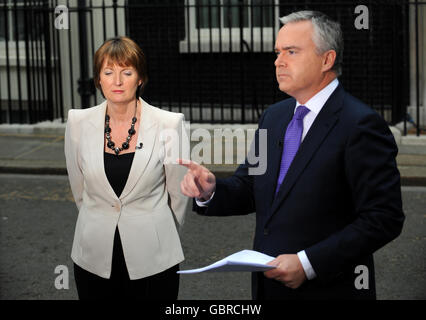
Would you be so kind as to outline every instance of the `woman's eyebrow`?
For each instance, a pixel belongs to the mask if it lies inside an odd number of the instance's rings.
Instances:
[[[122,68],[123,69],[127,69],[132,70],[135,68],[132,66],[118,66]],[[109,68],[109,69],[113,69],[115,65],[111,65],[113,64],[109,65],[106,65],[104,68],[104,69]]]

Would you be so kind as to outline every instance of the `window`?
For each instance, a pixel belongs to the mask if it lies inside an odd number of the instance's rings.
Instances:
[[[42,36],[41,23],[31,23],[31,12],[27,10],[27,17],[25,14],[24,1],[18,1],[6,0],[7,4],[6,6],[2,4],[0,7],[0,41],[5,42],[7,38],[10,41],[25,41],[25,19],[27,19],[28,28],[31,34],[27,36],[35,40],[40,40]]]
[[[185,8],[185,30],[186,34],[185,39],[180,42],[180,53],[197,52],[233,52],[250,51],[259,52],[264,51],[269,52],[273,50],[275,41],[275,37],[280,25],[278,18],[278,0],[187,0]]]
[[[31,5],[32,10],[28,10],[30,4],[26,3],[28,1],[18,0],[14,1],[10,0],[5,0],[6,3],[0,5],[0,67],[7,65],[7,56],[10,66],[16,66],[18,54],[19,52],[19,62],[22,67],[26,63],[25,58],[26,54],[25,47],[25,37],[27,36],[31,48],[39,50],[41,56],[44,51],[43,38],[44,40],[43,29],[43,11],[35,12],[36,5]],[[25,34],[25,26],[27,23],[28,35]]]

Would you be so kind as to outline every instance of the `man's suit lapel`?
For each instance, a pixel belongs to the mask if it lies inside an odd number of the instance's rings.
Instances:
[[[282,202],[287,196],[296,182],[298,178],[302,173],[315,153],[329,133],[338,121],[338,112],[342,107],[344,91],[340,84],[327,101],[315,120],[305,138],[301,144],[297,153],[276,196],[273,201],[270,213],[270,217],[277,212]]]
[[[294,102],[289,106],[283,106],[282,114],[279,116],[277,118],[280,124],[266,129],[268,129],[267,135],[268,139],[268,150],[267,154],[268,158],[268,169],[270,169],[266,171],[266,181],[268,181],[267,186],[268,191],[264,194],[268,195],[268,205],[271,206],[273,202],[275,194],[276,185],[280,168],[281,158],[283,147],[283,143],[286,129],[293,116],[296,103],[295,99]]]

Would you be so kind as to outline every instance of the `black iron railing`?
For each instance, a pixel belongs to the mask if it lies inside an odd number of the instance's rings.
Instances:
[[[420,107],[422,103],[422,82],[419,65],[423,52],[419,45],[420,9],[426,2],[414,1],[367,1],[363,4],[368,8],[369,25],[367,29],[356,29],[354,22],[358,15],[355,10],[358,4],[351,1],[202,0],[148,1],[144,0],[76,1],[53,1],[3,0],[0,4],[0,123],[30,123],[58,119],[65,122],[67,110],[71,108],[86,108],[100,103],[103,97],[95,90],[92,75],[94,53],[104,40],[119,35],[128,35],[139,43],[147,56],[149,81],[143,97],[155,106],[184,113],[189,121],[211,123],[255,123],[267,106],[286,97],[277,87],[273,64],[275,57],[273,51],[276,33],[281,25],[277,18],[296,10],[310,9],[322,11],[339,21],[343,28],[345,43],[343,74],[339,79],[347,90],[377,110],[391,124],[410,121],[416,124],[418,135],[421,130]],[[410,53],[414,50],[415,59],[410,61]],[[414,27],[410,28],[410,20],[414,20]]]

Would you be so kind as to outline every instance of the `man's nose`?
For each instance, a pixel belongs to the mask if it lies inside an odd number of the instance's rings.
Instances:
[[[282,54],[280,54],[282,53],[278,54],[276,59],[274,63],[276,67],[281,66],[285,66],[285,62]]]

